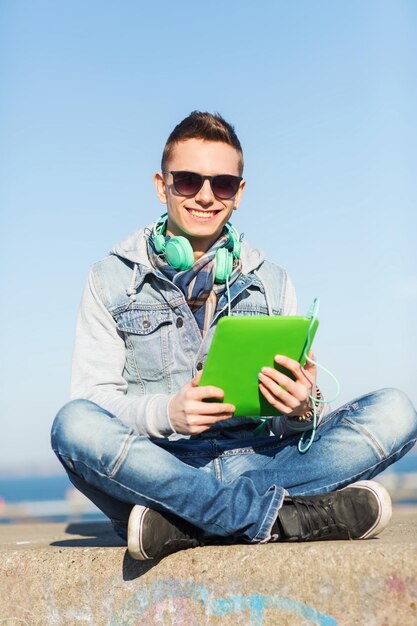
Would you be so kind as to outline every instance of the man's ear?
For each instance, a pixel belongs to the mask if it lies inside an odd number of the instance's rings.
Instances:
[[[246,184],[246,180],[242,180],[239,186],[239,188],[235,196],[235,198],[233,210],[237,210],[238,207],[240,203],[241,199],[243,195],[244,188]]]
[[[156,172],[154,176],[154,183],[156,188],[156,192],[159,199],[161,203],[167,204],[167,198],[166,185],[165,180],[162,173],[160,172]]]

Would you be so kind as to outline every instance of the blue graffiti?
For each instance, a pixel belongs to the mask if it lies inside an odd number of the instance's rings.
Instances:
[[[248,609],[250,610],[251,626],[262,626],[263,617],[263,613],[266,608],[270,609],[274,609],[301,616],[318,626],[337,626],[336,622],[333,618],[321,613],[314,608],[298,601],[274,595],[255,594],[249,595],[239,595],[227,598],[212,601],[212,613],[217,616],[221,617],[229,613],[238,612]]]
[[[336,620],[299,601],[275,595],[265,594],[241,594],[215,599],[211,597],[206,587],[192,582],[171,580],[162,580],[148,585],[133,593],[124,605],[113,615],[108,626],[133,626],[146,611],[166,600],[187,599],[196,605],[203,608],[208,620],[210,616],[220,617],[249,610],[249,626],[262,626],[265,608],[300,616],[317,626],[337,626]],[[190,615],[193,609],[190,605]]]

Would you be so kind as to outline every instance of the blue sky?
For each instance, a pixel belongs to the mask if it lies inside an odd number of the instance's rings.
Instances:
[[[252,245],[264,249],[271,260],[287,267],[298,291],[300,311],[305,312],[314,296],[321,297],[320,328],[314,347],[319,360],[339,377],[342,388],[339,403],[382,386],[400,386],[417,403],[415,379],[417,282],[416,270],[417,70],[417,5],[410,1],[276,1],[146,2],[1,0],[0,5],[0,202],[2,233],[1,258],[1,408],[0,468],[54,462],[49,447],[49,428],[55,412],[67,400],[75,320],[82,289],[90,264],[106,255],[112,244],[154,219],[163,211],[154,193],[152,175],[158,168],[163,144],[174,125],[194,109],[218,111],[235,125],[245,152],[246,195],[233,222]],[[333,383],[321,375],[318,382],[328,396],[333,393]]]

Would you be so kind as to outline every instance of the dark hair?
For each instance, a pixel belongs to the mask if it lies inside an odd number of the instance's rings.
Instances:
[[[174,148],[177,143],[193,138],[202,139],[208,141],[214,141],[223,142],[235,148],[239,154],[239,173],[241,174],[243,170],[243,154],[241,145],[233,126],[227,122],[223,118],[219,113],[211,114],[207,112],[193,111],[190,115],[181,121],[174,129],[169,136],[164,148],[161,162],[162,170],[166,169],[168,161],[172,154]]]

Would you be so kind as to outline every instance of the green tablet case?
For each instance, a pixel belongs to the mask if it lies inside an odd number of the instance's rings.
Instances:
[[[199,386],[213,385],[225,390],[224,402],[236,405],[235,415],[251,417],[274,416],[281,414],[260,394],[258,374],[264,366],[275,367],[293,378],[288,370],[277,365],[274,361],[275,354],[283,354],[305,365],[306,360],[304,355],[308,353],[318,326],[318,320],[299,316],[234,316],[222,318],[217,325],[204,367]]]

